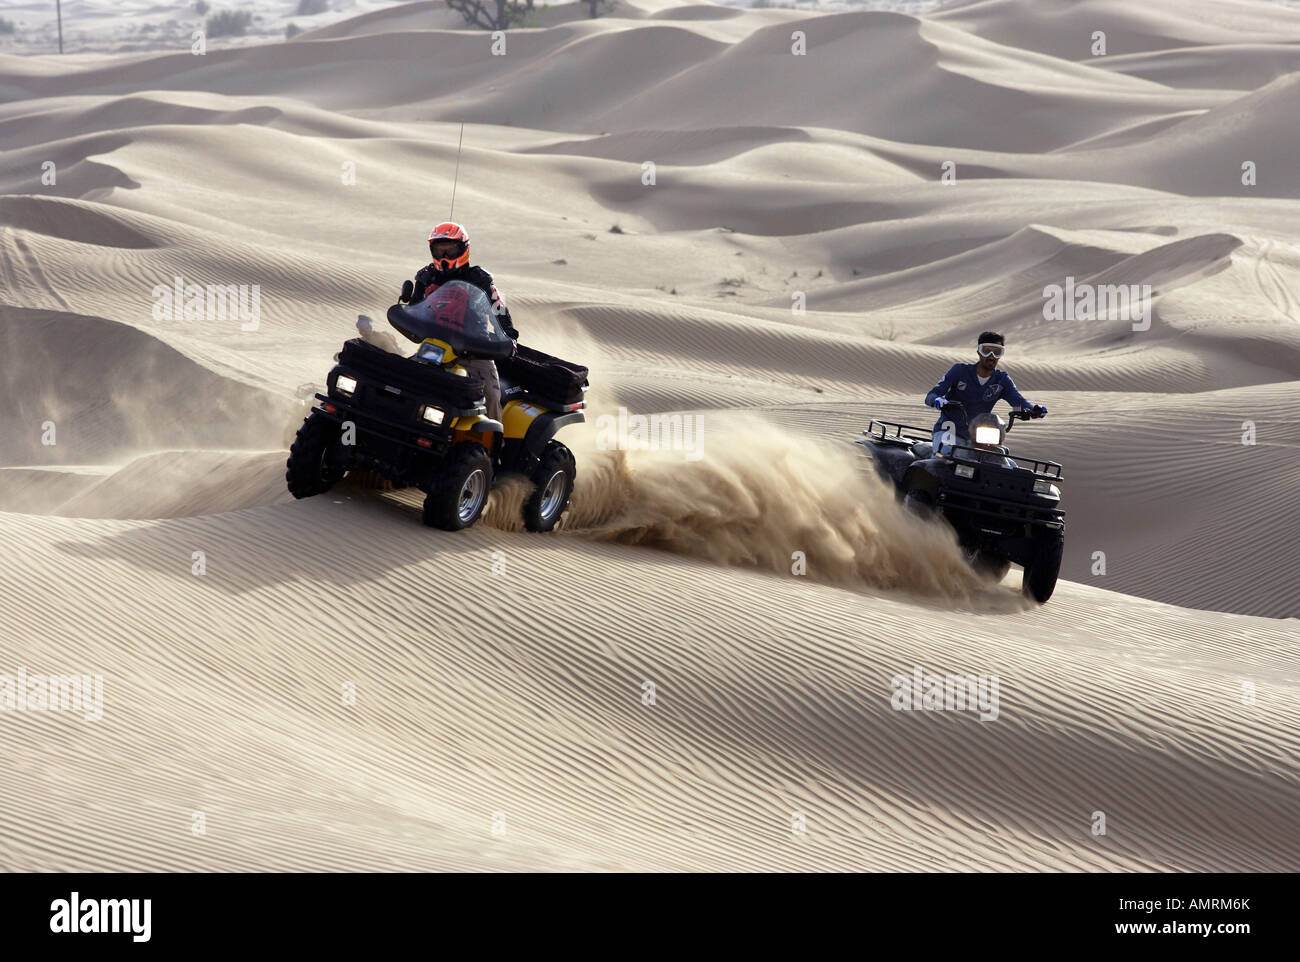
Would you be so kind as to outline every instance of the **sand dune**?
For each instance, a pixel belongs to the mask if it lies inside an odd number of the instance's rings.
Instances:
[[[6,423],[6,456],[10,463],[65,464],[85,463],[92,457],[111,461],[129,452],[180,443],[243,446],[265,439],[274,444],[291,408],[286,401],[214,373],[132,327],[80,315],[6,307],[0,313],[6,356],[23,359],[23,363],[5,365]],[[54,444],[43,443],[42,425],[47,419],[56,425]]]
[[[594,22],[575,4],[541,7],[500,56],[433,2],[372,9],[281,42],[28,57],[0,54],[0,342],[4,355],[0,466],[0,670],[103,675],[103,717],[0,711],[10,777],[0,782],[0,868],[11,870],[796,870],[1289,871],[1300,866],[1295,490],[1300,486],[1300,242],[1297,238],[1295,12],[1258,3],[954,2],[929,15],[624,3]],[[349,478],[326,495],[295,503],[284,488],[284,447],[361,312],[377,319],[427,254],[426,231],[446,215],[464,120],[455,212],[510,303],[524,342],[591,366],[589,424],[565,431],[580,466],[571,513],[551,536],[521,531],[526,481],[499,487],[480,526],[451,536],[419,525],[420,494]],[[1016,568],[996,585],[969,570],[949,530],[904,513],[852,443],[873,416],[929,426],[923,393],[991,327],[1008,336],[1007,370],[1050,417],[1014,428],[1011,450],[1063,463],[1067,535],[1061,585],[1046,607],[1024,601]],[[915,670],[998,677],[998,717],[891,709],[891,680]],[[699,416],[701,453],[599,450],[596,419],[620,409]],[[1044,290],[1070,284],[1150,287],[1149,319],[1048,320]],[[197,319],[159,305],[175,282],[258,289],[258,316]],[[444,603],[448,584],[488,594],[490,609]],[[1107,56],[1088,53],[1094,29],[1107,31]]]
[[[291,500],[284,489],[283,458],[278,450],[258,455],[179,451],[154,454],[134,459],[102,482],[59,504],[57,513],[73,517],[144,518],[184,517],[199,514],[214,514]]]
[[[365,35],[437,29],[458,29],[464,22],[461,16],[435,0],[423,0],[396,5],[349,17],[332,24],[304,31],[294,39],[298,42],[332,39]]]
[[[32,542],[30,561],[75,581],[87,627],[7,640],[10,660],[42,665],[86,664],[105,675],[105,718],[55,750],[51,728],[68,719],[27,716],[7,736],[58,751],[68,790],[93,779],[98,799],[71,831],[48,804],[32,812],[23,800],[45,789],[43,770],[20,761],[3,787],[6,835],[7,868],[279,868],[880,869],[933,870],[951,866],[952,851],[985,870],[1024,868],[1082,870],[1291,869],[1295,737],[1293,633],[1258,617],[1207,624],[1205,615],[1070,584],[1046,609],[972,629],[971,615],[883,594],[874,597],[617,546],[574,549],[572,542],[482,531],[444,539],[380,505],[326,500],[159,525],[102,521],[88,540],[86,522],[4,516],[6,533]],[[889,711],[889,678],[918,664],[939,670],[999,671],[1005,689],[1000,722]],[[504,549],[516,592],[546,590],[546,606],[510,604],[492,625],[408,591],[411,580],[433,582],[490,561]],[[133,580],[133,598],[167,598],[165,610],[114,596],[108,575]],[[7,599],[28,577],[9,555],[0,564]],[[142,760],[137,732],[175,718]],[[1261,705],[1246,710],[1237,697],[1244,675],[1257,682]],[[1089,833],[1092,811],[1108,811],[1113,833],[1099,841]],[[345,545],[384,544],[378,557],[346,553]],[[190,574],[194,550],[206,552],[207,575]],[[206,812],[206,836],[189,832],[194,810]],[[805,813],[808,834],[790,835],[792,813]],[[656,683],[656,706],[641,704],[642,682]],[[357,704],[340,705],[341,685],[356,684]],[[505,814],[506,836],[490,834],[495,812]],[[563,624],[539,615],[562,609]]]
[[[1232,48],[1229,57],[1222,48],[1212,45],[1131,54],[1108,57],[1104,65],[1106,69],[1152,80],[1176,88],[1204,86],[1212,76],[1214,86],[1221,89],[1252,90],[1295,71],[1300,65],[1300,58],[1295,47],[1285,43],[1260,43],[1245,47]]]
[[[1214,60],[1216,65],[1230,69],[1240,58],[1249,56],[1253,45],[1300,40],[1300,14],[1281,5],[1254,3],[1247,0],[1187,0],[1173,7],[1156,4],[1134,5],[1118,0],[1089,0],[1083,3],[1041,3],[1034,0],[953,0],[932,15],[935,20],[964,29],[1004,44],[1051,55],[1070,61],[1084,61],[1092,56],[1093,32],[1100,31],[1106,35],[1106,56],[1202,47],[1228,47],[1231,52]],[[1213,68],[1202,76],[1207,85],[1218,86]],[[1104,58],[1094,61],[1105,69]]]

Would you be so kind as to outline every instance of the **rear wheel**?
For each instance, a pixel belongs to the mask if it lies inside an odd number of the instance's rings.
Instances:
[[[576,476],[576,463],[574,457],[567,447],[560,442],[552,440],[548,444],[539,463],[530,476],[536,488],[523,509],[524,522],[528,531],[545,532],[553,529],[567,507],[572,493]]]
[[[1029,564],[1024,568],[1022,592],[1040,604],[1046,603],[1052,595],[1057,582],[1063,554],[1064,532],[1048,532],[1036,540],[1034,552]]]
[[[487,451],[478,443],[466,442],[453,446],[436,473],[423,505],[422,519],[424,524],[445,530],[454,531],[470,527],[478,520],[486,504],[491,485],[491,462]]]
[[[295,498],[302,499],[326,492],[347,473],[338,463],[338,443],[341,432],[340,425],[313,411],[300,427],[291,446],[286,468],[286,483],[289,491]]]

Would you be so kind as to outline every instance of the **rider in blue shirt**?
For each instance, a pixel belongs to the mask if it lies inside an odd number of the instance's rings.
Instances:
[[[955,363],[927,395],[924,403],[939,410],[940,414],[933,428],[933,448],[936,455],[950,454],[955,443],[969,442],[967,423],[971,418],[990,412],[999,400],[1005,400],[1015,409],[1030,411],[1034,417],[1044,417],[1047,412],[1047,407],[1031,404],[1018,391],[1009,374],[996,368],[1006,348],[1003,336],[995,332],[980,333],[977,345],[977,363]]]

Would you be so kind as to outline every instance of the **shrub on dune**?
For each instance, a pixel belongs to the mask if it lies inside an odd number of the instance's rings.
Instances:
[[[252,16],[249,11],[241,11],[221,10],[208,17],[205,26],[206,35],[211,38],[225,36],[243,36],[251,24]]]

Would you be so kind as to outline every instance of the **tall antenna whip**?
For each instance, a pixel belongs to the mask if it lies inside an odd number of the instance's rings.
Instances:
[[[463,142],[464,121],[460,127],[460,134],[458,144],[457,159],[451,197],[451,202],[449,216],[449,220],[453,220],[454,210],[454,201],[456,186],[458,181],[458,177],[461,155],[461,149]]]

